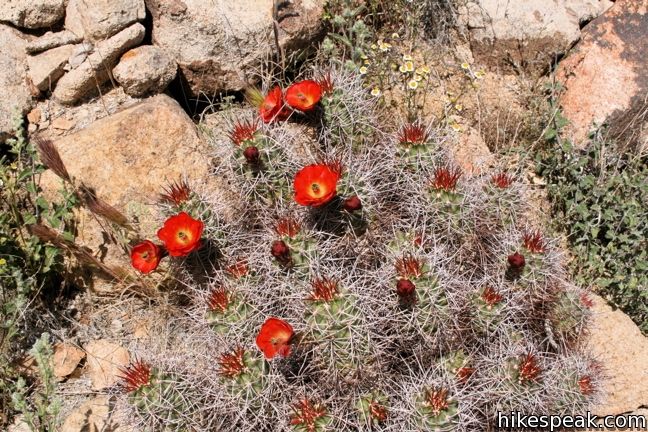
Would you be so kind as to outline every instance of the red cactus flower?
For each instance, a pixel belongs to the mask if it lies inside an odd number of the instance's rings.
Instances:
[[[137,390],[140,388],[149,384],[151,376],[151,366],[139,359],[125,368],[120,368],[120,378],[122,387],[129,393]]]
[[[524,255],[520,254],[519,252],[515,252],[514,254],[508,256],[508,262],[511,268],[518,270],[522,269],[525,265],[525,259]]]
[[[497,292],[493,287],[487,286],[483,291],[481,295],[481,299],[487,304],[488,309],[493,309],[492,308],[503,300],[503,296]]]
[[[245,368],[244,356],[245,352],[242,347],[237,347],[232,352],[223,354],[219,357],[218,362],[219,366],[218,373],[221,376],[232,379],[238,377],[244,372]]]
[[[256,338],[256,345],[263,353],[266,359],[271,359],[278,355],[286,357],[291,353],[291,344],[294,334],[292,326],[286,322],[278,318],[270,317],[263,324]]]
[[[302,430],[306,432],[317,432],[319,429],[318,424],[318,420],[327,415],[327,412],[325,408],[322,404],[310,402],[308,399],[304,399],[293,407],[294,412],[290,419],[290,425],[298,427],[298,430]]]
[[[324,277],[314,279],[311,283],[312,288],[312,292],[309,299],[313,301],[330,301],[334,300],[338,293],[338,283],[331,279]]]
[[[287,119],[290,114],[290,110],[286,107],[284,105],[282,90],[279,86],[275,86],[266,96],[259,107],[259,114],[264,123],[269,123],[276,120],[281,121]]]
[[[319,83],[313,80],[304,80],[293,84],[287,89],[285,98],[288,105],[295,109],[305,112],[312,110],[321,99],[322,89]]]
[[[425,404],[431,411],[434,416],[438,416],[442,411],[446,410],[449,406],[448,390],[444,388],[434,388],[426,390],[425,395]]]
[[[531,382],[537,382],[542,370],[538,363],[537,359],[535,355],[529,353],[523,357],[519,363],[518,368],[518,382],[521,384]]]
[[[409,124],[402,127],[398,139],[400,144],[404,146],[411,146],[424,144],[429,140],[429,135],[426,129],[422,125],[417,122]]]
[[[166,220],[163,227],[158,231],[157,235],[164,244],[170,255],[175,257],[187,255],[201,246],[201,237],[204,225],[201,221],[194,219],[185,212],[182,212],[177,215],[173,216]]]
[[[222,287],[216,287],[211,290],[207,299],[207,303],[209,310],[214,312],[225,313],[229,306],[231,300],[231,296],[229,291]]]
[[[226,267],[226,272],[235,278],[239,279],[245,276],[249,273],[249,268],[248,263],[246,259],[243,258],[238,260],[234,263]]]
[[[337,194],[337,183],[340,178],[340,171],[327,164],[313,164],[305,167],[298,172],[295,176],[294,181],[295,201],[300,205],[318,207],[327,203]]]
[[[360,198],[356,195],[354,195],[344,200],[343,205],[343,207],[346,211],[351,212],[357,211],[361,209],[362,209],[362,204]]]
[[[533,231],[528,231],[523,234],[523,243],[525,248],[531,252],[540,254],[546,252],[546,244],[542,236],[542,234],[538,229]]]
[[[418,259],[411,256],[405,256],[396,262],[395,267],[398,274],[403,278],[420,278],[423,274],[423,263]]]
[[[511,186],[514,180],[512,176],[504,172],[500,172],[491,176],[491,183],[497,187],[501,189],[505,189]]]
[[[130,256],[131,258],[131,263],[134,268],[144,274],[147,274],[153,271],[157,268],[162,257],[162,253],[159,246],[148,240],[146,240],[132,247]]]
[[[243,120],[236,123],[233,128],[229,133],[229,137],[233,144],[240,146],[242,142],[253,140],[259,129],[259,125],[257,120]]]
[[[434,178],[432,182],[432,186],[435,190],[439,191],[443,190],[448,192],[453,191],[456,187],[458,180],[462,174],[459,168],[455,167],[454,168],[448,167],[441,167],[436,169],[434,174]]]
[[[586,376],[581,377],[578,381],[579,389],[582,395],[591,395],[594,391],[594,385],[593,385],[591,377],[586,375]]]
[[[299,233],[301,228],[298,222],[291,218],[283,218],[279,220],[275,229],[278,234],[283,237],[295,238]]]
[[[163,189],[163,193],[160,194],[159,201],[165,203],[172,204],[178,206],[187,201],[188,201],[191,195],[191,189],[185,179],[171,183]]]

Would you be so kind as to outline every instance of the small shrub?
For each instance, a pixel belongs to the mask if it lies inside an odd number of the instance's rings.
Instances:
[[[550,145],[538,154],[537,171],[548,181],[547,191],[552,207],[556,227],[566,234],[573,256],[570,267],[578,284],[592,286],[611,303],[629,315],[644,333],[648,335],[648,155],[620,154],[614,143],[606,142],[602,130],[592,135],[589,145],[583,150],[576,149],[569,140],[560,138],[560,127],[567,124],[558,112],[555,126],[547,133]]]

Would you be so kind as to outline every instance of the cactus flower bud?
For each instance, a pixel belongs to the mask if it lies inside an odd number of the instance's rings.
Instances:
[[[272,243],[271,252],[272,256],[276,258],[279,262],[286,263],[290,260],[290,250],[286,243],[281,240],[277,240]]]
[[[403,298],[408,297],[413,295],[416,287],[415,287],[414,283],[407,279],[399,279],[397,283],[396,289],[398,296]]]
[[[524,255],[520,254],[519,252],[515,252],[515,253],[509,256],[508,257],[508,262],[511,267],[512,268],[517,270],[522,269],[525,265],[525,259]]]
[[[361,201],[357,195],[354,195],[344,200],[343,207],[346,211],[351,212],[353,212],[362,209],[362,205]]]
[[[247,146],[244,151],[243,154],[246,160],[249,164],[256,164],[259,162],[259,158],[260,154],[258,148],[254,146]]]

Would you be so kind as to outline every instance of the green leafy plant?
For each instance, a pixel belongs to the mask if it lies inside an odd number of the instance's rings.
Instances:
[[[29,352],[34,358],[38,368],[39,384],[29,399],[26,380],[22,377],[18,378],[12,398],[14,408],[23,414],[23,420],[33,432],[46,432],[56,430],[62,401],[56,396],[56,382],[52,365],[53,352],[48,333],[43,333]]]
[[[61,201],[52,203],[44,195],[39,185],[39,178],[45,167],[39,163],[35,147],[26,139],[21,118],[17,118],[15,124],[16,138],[7,140],[0,154],[0,374],[0,404],[6,412],[11,407],[10,396],[14,391],[19,391],[24,382],[13,365],[15,360],[22,354],[25,347],[37,334],[18,332],[30,315],[38,312],[42,306],[42,292],[57,292],[46,288],[57,286],[63,269],[63,261],[60,249],[43,241],[26,228],[32,224],[45,222],[58,231],[62,238],[72,240],[74,235],[74,220],[72,211],[77,201],[75,196],[65,188],[61,192]]]
[[[648,333],[648,155],[620,154],[615,145],[604,138],[604,129],[592,134],[589,145],[584,149],[575,148],[571,142],[561,137],[560,130],[568,123],[558,111],[545,135],[550,145],[538,154],[537,171],[548,181],[547,191],[550,199],[557,228],[566,233],[573,255],[571,269],[578,283],[595,286],[598,292],[614,305],[620,308],[634,320],[644,333]]]

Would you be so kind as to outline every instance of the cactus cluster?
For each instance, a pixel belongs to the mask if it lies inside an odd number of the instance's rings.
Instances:
[[[184,185],[164,194],[168,216],[184,211],[205,224],[200,251],[170,262],[179,287],[190,300],[176,316],[161,346],[139,348],[142,360],[125,373],[126,397],[143,425],[184,430],[277,431],[470,431],[491,429],[498,411],[568,414],[583,410],[599,396],[601,373],[577,342],[590,316],[588,295],[564,280],[563,258],[555,244],[539,228],[526,225],[526,190],[515,174],[499,170],[474,176],[462,172],[442,143],[452,137],[441,128],[416,121],[389,130],[382,113],[357,76],[333,69],[306,83],[295,83],[286,92],[275,86],[259,104],[260,120],[234,119],[231,131],[215,131],[212,138],[216,160],[213,176],[231,187],[213,192],[199,185]]]

